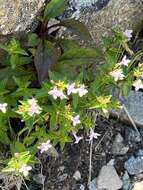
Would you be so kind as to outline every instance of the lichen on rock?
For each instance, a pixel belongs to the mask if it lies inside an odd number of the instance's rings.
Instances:
[[[72,5],[76,5],[77,1],[78,3],[78,7],[74,6],[75,10],[78,8],[78,16],[82,22],[84,22],[88,27],[88,28],[92,35],[94,40],[98,44],[101,42],[102,36],[107,36],[111,33],[111,29],[114,28],[118,27],[122,29],[123,30],[128,29],[132,29],[136,31],[140,30],[143,26],[143,0],[105,0],[105,1],[102,5],[102,6],[97,9],[93,9],[93,7],[99,7],[97,6],[99,2],[98,0],[91,6],[91,10],[89,6],[88,6],[87,10],[86,7],[84,3],[80,3],[83,1],[73,0],[69,0],[72,2],[76,2]],[[92,2],[92,0],[85,0],[88,1]],[[74,12],[72,16],[76,15],[77,16]],[[80,10],[79,8],[80,6],[81,8]]]
[[[34,25],[32,25],[32,24],[36,17],[40,12],[41,9],[44,4],[45,0],[0,0],[0,35],[5,35],[17,32],[25,31],[30,29],[33,27],[34,29]]]

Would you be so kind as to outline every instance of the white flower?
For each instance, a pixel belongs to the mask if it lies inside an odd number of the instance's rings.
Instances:
[[[126,37],[129,42],[132,37],[133,30],[127,30],[129,29],[125,30],[125,32],[123,33],[125,37]]]
[[[76,125],[81,123],[80,120],[80,116],[78,115],[74,116],[76,117],[71,117],[71,121],[73,122],[73,126],[77,126]]]
[[[0,110],[4,113],[6,113],[8,104],[6,103],[0,103]]]
[[[62,99],[66,99],[67,98],[61,90],[57,89],[57,87],[55,87],[47,93],[52,96],[53,96],[54,99],[57,99],[59,97],[62,101]]]
[[[28,101],[29,106],[28,111],[28,115],[33,116],[35,114],[40,114],[42,109],[41,108],[37,103],[38,101],[34,98],[30,99]]]
[[[80,97],[81,97],[88,93],[88,90],[86,89],[84,84],[82,85],[78,88],[77,87],[77,91]]]
[[[50,142],[50,140],[46,141],[48,142],[42,143],[39,147],[38,145],[38,149],[40,149],[40,150],[41,155],[44,151],[45,152],[51,148],[52,146]]]
[[[139,79],[137,80],[133,83],[133,87],[134,86],[136,91],[140,90],[138,89],[143,89],[143,82]]]
[[[25,164],[19,169],[19,172],[23,174],[25,177],[28,176],[30,170],[32,170],[32,167]]]
[[[90,128],[90,130],[89,141],[92,141],[95,137],[95,139],[99,138],[97,137],[102,135],[99,134],[94,132],[92,128]]]
[[[122,60],[119,64],[120,65],[128,66],[128,65],[130,62],[130,60],[126,58],[128,57],[125,55]]]
[[[78,92],[76,88],[75,87],[75,83],[71,83],[73,84],[69,84],[67,87],[67,95],[70,95],[71,93],[75,93],[74,94]]]
[[[110,74],[114,79],[116,81],[124,79],[125,76],[124,75],[122,69],[117,69],[111,72],[110,73]]]
[[[78,144],[80,140],[84,139],[82,138],[84,137],[78,137],[76,134],[76,132],[73,132],[73,137],[74,135],[75,140],[74,144]]]

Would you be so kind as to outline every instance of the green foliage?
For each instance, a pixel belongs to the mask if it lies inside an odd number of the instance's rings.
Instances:
[[[5,45],[0,45],[0,48],[4,50],[8,53],[7,60],[0,69],[0,143],[6,145],[7,149],[11,154],[7,161],[6,166],[3,172],[13,172],[17,175],[20,175],[20,167],[31,164],[35,156],[39,149],[40,145],[48,140],[54,145],[60,146],[62,150],[66,144],[73,141],[74,134],[81,130],[85,129],[88,135],[90,130],[95,123],[94,119],[91,114],[93,110],[100,115],[107,117],[109,116],[109,109],[120,109],[120,103],[112,97],[112,93],[113,89],[118,89],[118,96],[122,95],[127,96],[133,84],[136,87],[133,82],[135,78],[142,81],[143,71],[143,64],[139,62],[143,54],[142,52],[132,55],[132,51],[127,44],[127,40],[120,30],[114,30],[112,37],[103,39],[104,47],[104,51],[98,49],[93,47],[83,47],[73,40],[60,38],[55,38],[49,30],[57,27],[64,26],[68,28],[85,40],[90,40],[91,37],[86,27],[81,23],[72,19],[63,21],[58,24],[49,27],[48,24],[49,19],[61,15],[68,1],[63,0],[51,0],[44,12],[43,22],[41,26],[40,34],[30,33],[26,47],[22,48],[20,42],[14,39]],[[130,57],[130,61],[126,59],[123,65],[124,52]],[[127,65],[124,64],[129,61]]]
[[[66,6],[68,2],[68,0],[52,0],[51,2],[50,0],[50,4],[49,2],[45,9],[44,14],[43,20],[46,21],[52,18],[54,18],[58,16],[63,13],[63,10],[64,12]]]

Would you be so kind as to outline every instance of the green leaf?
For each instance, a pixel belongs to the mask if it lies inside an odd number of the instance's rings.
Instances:
[[[7,145],[11,142],[10,141],[7,134],[7,129],[6,131],[2,129],[0,129],[0,142]]]
[[[60,15],[65,9],[68,2],[68,0],[51,0],[47,5],[44,12],[44,21],[48,21],[50,18],[54,18]]]
[[[74,33],[78,35],[84,40],[92,40],[92,38],[89,32],[89,31],[85,25],[81,22],[77,20],[73,19],[68,19],[66,20],[65,20],[59,23],[60,24],[53,25],[53,27],[56,26],[56,27],[58,26],[62,26],[66,27],[72,31]]]
[[[77,43],[73,40],[69,39],[59,39],[58,38],[57,43],[59,43],[61,47],[64,51],[65,52],[69,50],[77,48],[75,49],[79,48],[78,47]]]
[[[26,151],[26,150],[25,146],[21,143],[17,141],[10,144],[10,146],[11,151],[14,155],[14,153],[18,153]]]
[[[97,49],[87,48],[79,48],[71,50],[70,50],[64,53],[59,60],[60,63],[62,64],[75,65],[90,64],[95,62],[95,59],[99,57],[99,55],[97,51],[95,50]]]
[[[28,45],[29,47],[33,47],[37,46],[40,42],[40,40],[37,34],[33,33],[29,35],[28,38]]]
[[[46,79],[48,75],[48,71],[53,68],[56,64],[58,60],[59,56],[59,52],[58,51],[51,42],[47,41],[43,42],[41,41],[38,47],[34,58],[34,62],[38,75],[38,79],[40,84]]]

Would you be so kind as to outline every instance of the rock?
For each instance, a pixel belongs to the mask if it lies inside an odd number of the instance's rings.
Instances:
[[[124,145],[123,140],[124,142],[124,140],[120,133],[119,132],[116,136],[112,146],[112,153],[116,155],[122,155],[126,154],[129,149],[129,147]]]
[[[45,181],[46,177],[47,176],[45,176],[40,173],[41,174],[37,174],[33,176],[33,179],[36,183],[41,184],[43,185]]]
[[[122,183],[122,182],[117,173],[114,167],[112,166],[103,166],[100,171],[99,175],[97,179],[97,189],[100,190],[106,189],[109,190],[117,190],[121,188],[123,184]]]
[[[85,190],[85,186],[81,184],[80,186],[80,190]]]
[[[69,174],[65,173],[63,174],[58,177],[58,181],[61,182],[66,180],[68,176],[68,175]]]
[[[97,184],[96,183],[97,179],[96,178],[92,180],[89,185],[89,190],[97,190],[97,186],[96,188]]]
[[[127,127],[125,130],[125,139],[131,143],[134,142],[141,142],[141,136],[139,136],[139,135],[134,129],[130,128]]]
[[[79,181],[81,178],[81,174],[78,170],[74,173],[73,178],[77,181]]]
[[[34,27],[35,21],[36,16],[38,16],[44,4],[45,0],[5,0],[7,1],[0,0],[0,33],[1,35],[5,35],[9,34],[28,30]]]
[[[143,157],[143,149],[139,149],[136,155],[139,157]]]
[[[80,18],[80,20],[84,22],[88,27],[97,45],[101,40],[102,36],[106,36],[110,34],[112,28],[119,27],[124,31],[126,29],[133,29],[134,31],[139,30],[142,26],[141,24],[143,20],[143,0],[101,0],[70,0],[70,5],[72,5],[68,8],[71,9],[72,15],[70,13],[70,16]],[[69,16],[69,10],[68,12],[68,18]]]
[[[126,170],[125,173],[122,178],[123,184],[123,185],[122,189],[125,190],[129,190],[130,189],[131,183],[129,175],[128,174]]]
[[[131,157],[125,162],[124,167],[128,172],[129,174],[134,175],[141,174],[139,173],[143,172],[143,157],[139,157],[141,156],[135,158],[133,155],[132,157]]]
[[[139,182],[136,182],[134,185],[133,190],[143,190],[143,181]]]
[[[124,102],[125,106],[126,106],[129,113],[132,118],[137,126],[139,127],[143,127],[143,92],[137,91],[139,92],[136,92],[132,90],[129,94],[128,98]],[[127,115],[124,110],[110,110],[110,115],[115,116],[113,117],[117,117],[122,121],[128,123],[130,123],[131,125],[131,123]]]

